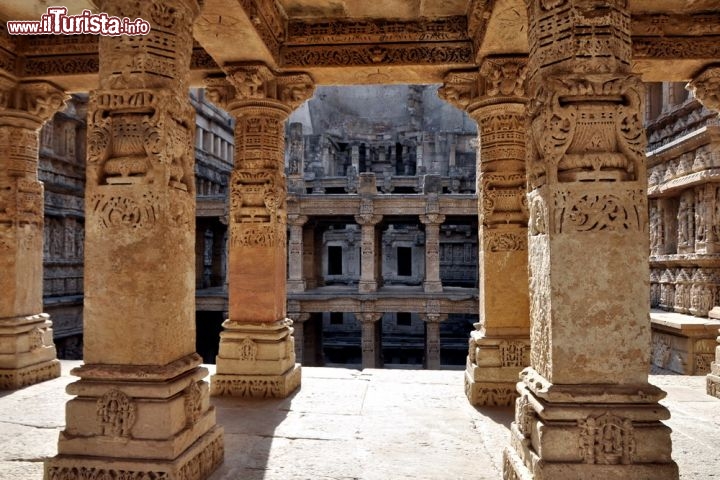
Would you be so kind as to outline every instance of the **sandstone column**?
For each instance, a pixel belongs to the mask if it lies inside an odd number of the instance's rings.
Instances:
[[[356,317],[361,324],[361,332],[362,368],[382,368],[382,345],[381,336],[382,328],[381,323],[382,313],[368,312],[355,313]]]
[[[195,216],[194,144],[195,112],[188,99],[189,64],[192,47],[192,21],[199,11],[195,0],[153,0],[145,2],[106,0],[100,2],[99,11],[151,21],[151,31],[147,36],[99,38],[100,88],[89,94],[85,242],[84,363],[72,373],[81,379],[67,387],[68,393],[77,396],[67,403],[65,430],[59,435],[58,456],[46,462],[45,479],[132,478],[206,479],[223,460],[223,430],[216,425],[214,408],[209,405],[208,386],[202,379],[208,374],[195,350],[195,267],[194,262]]]
[[[376,291],[380,283],[380,267],[381,263],[379,259],[379,233],[376,226],[381,222],[383,216],[370,213],[362,213],[355,216],[355,220],[361,227],[361,274],[359,284],[359,293],[368,293]]]
[[[440,275],[439,248],[439,233],[441,224],[445,221],[445,216],[434,213],[419,216],[420,221],[425,225],[425,278],[423,283],[424,291],[428,293],[437,293],[443,291]]]
[[[678,468],[671,458],[670,429],[661,422],[670,413],[658,403],[665,393],[648,383],[650,331],[649,310],[648,231],[645,153],[646,142],[643,126],[643,85],[630,71],[630,16],[625,0],[563,0],[554,2],[528,1],[530,53],[528,67],[528,87],[530,94],[527,169],[528,176],[531,343],[531,366],[522,372],[510,445],[504,455],[504,479],[678,479]]]
[[[286,181],[284,173],[284,123],[291,111],[311,96],[314,87],[311,78],[304,74],[276,74],[261,63],[226,66],[227,77],[208,79],[208,97],[226,108],[235,118],[235,163],[230,182],[229,318],[223,323],[216,372],[211,381],[213,395],[230,395],[262,398],[287,396],[300,385],[300,367],[295,361],[291,322],[286,317]]]
[[[720,113],[720,65],[711,65],[700,72],[686,87],[691,90],[695,97],[707,108]],[[707,394],[720,398],[720,346],[716,346],[715,360],[711,365],[711,371],[707,376]],[[710,248],[714,251],[715,244]],[[709,227],[708,234],[712,231]],[[718,241],[714,237],[713,241]],[[718,340],[720,343],[720,336]]]
[[[449,74],[440,95],[449,101],[467,110],[478,123],[481,149],[477,169],[477,181],[479,224],[479,321],[471,334],[465,379],[466,394],[473,405],[512,405],[517,395],[515,386],[520,370],[529,364],[529,311],[527,255],[527,223],[525,162],[526,146],[526,59],[522,57],[485,57],[478,72],[454,72]]]
[[[43,241],[44,209],[43,186],[38,180],[39,129],[64,103],[66,94],[48,82],[17,82],[8,77],[0,77],[0,293],[0,389],[15,389],[60,376],[60,367],[53,342],[52,323],[43,311]]]
[[[296,293],[305,291],[305,282],[303,272],[303,225],[308,221],[308,216],[298,215],[288,215],[289,231],[288,279],[287,288],[288,292]]]
[[[288,316],[293,322],[293,331],[295,353],[298,363],[303,363],[304,353],[304,327],[306,323],[310,318],[310,313],[300,312],[288,312]]]
[[[440,323],[448,318],[446,314],[427,313],[425,314],[420,314],[420,316],[425,323],[425,369],[441,369],[441,350]]]

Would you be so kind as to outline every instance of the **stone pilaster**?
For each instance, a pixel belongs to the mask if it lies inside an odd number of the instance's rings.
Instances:
[[[528,179],[531,342],[530,367],[522,371],[510,445],[504,455],[504,478],[515,479],[678,479],[678,468],[671,458],[670,429],[660,421],[669,417],[669,411],[658,403],[665,393],[648,383],[650,331],[649,315],[647,190],[643,120],[643,85],[630,71],[630,14],[624,0],[564,0],[556,2],[528,1],[530,54],[528,64],[529,117],[527,171]]]
[[[686,86],[705,107],[716,112],[720,112],[720,64],[715,64],[705,68]],[[707,394],[720,398],[720,345],[716,347],[715,358],[711,365],[711,371],[707,376]],[[718,251],[716,242],[720,240],[713,237],[709,238],[702,244],[704,248],[704,253],[715,253]],[[706,216],[711,216],[714,214],[708,209],[703,210]],[[707,231],[710,236],[714,229],[708,227]],[[713,219],[707,217],[707,224],[710,225]],[[713,220],[718,223],[718,218]],[[720,337],[717,338],[718,342],[720,342]],[[716,188],[713,186],[706,188]]]
[[[277,74],[261,63],[226,66],[226,77],[207,79],[208,97],[228,110],[235,118],[235,163],[230,182],[229,317],[223,325],[217,362],[217,373],[211,380],[212,394],[267,398],[287,396],[300,385],[300,365],[296,364],[291,323],[286,317],[286,181],[284,173],[284,123],[292,110],[310,97],[314,89],[312,79],[306,74]]]
[[[441,369],[441,351],[440,322],[447,320],[447,314],[431,313],[420,314],[420,316],[425,323],[425,369]]]
[[[98,10],[113,15],[147,19],[152,25],[149,35],[99,38],[100,87],[89,95],[88,120],[85,244],[84,364],[72,372],[81,379],[67,387],[67,392],[76,396],[67,403],[65,429],[59,434],[58,455],[45,463],[45,478],[56,480],[83,478],[126,478],[206,479],[223,460],[223,431],[216,424],[215,411],[209,402],[206,368],[200,368],[201,358],[195,352],[195,274],[194,270],[195,212],[194,147],[195,112],[188,100],[188,81],[192,40],[192,22],[199,9],[195,0],[144,1],[101,1]]]
[[[465,380],[466,393],[472,405],[512,405],[516,396],[515,386],[520,370],[529,365],[529,311],[527,255],[527,221],[526,176],[525,172],[527,100],[526,95],[527,58],[513,56],[485,57],[478,71],[451,72],[446,78],[446,82],[440,93],[443,98],[466,110],[477,121],[480,137],[481,153],[478,164],[477,179],[479,226],[479,321],[470,338]]]
[[[16,389],[60,376],[60,365],[57,361],[50,318],[43,310],[43,243],[44,209],[43,186],[38,177],[39,128],[65,104],[65,94],[52,84],[45,82],[18,82],[8,77],[0,77],[0,273],[0,382],[0,389]]]
[[[368,312],[360,312],[354,314],[361,325],[362,368],[381,368],[383,364],[382,355],[382,325],[381,323],[382,313]]]
[[[299,215],[288,215],[289,233],[289,237],[288,244],[289,248],[288,257],[288,274],[287,291],[293,293],[303,292],[306,286],[303,271],[303,227],[308,220],[307,216]]]
[[[440,226],[445,220],[446,216],[434,213],[419,216],[420,221],[425,225],[425,277],[423,283],[424,291],[428,293],[437,293],[443,291],[440,275],[439,248],[439,238]]]
[[[361,227],[361,274],[358,287],[360,293],[368,293],[376,291],[380,284],[380,241],[377,226],[382,220],[382,216],[372,214],[372,204],[371,201],[366,204],[361,202],[361,213],[355,216],[355,220]]]

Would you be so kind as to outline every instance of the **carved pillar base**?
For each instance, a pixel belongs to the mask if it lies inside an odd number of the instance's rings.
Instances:
[[[366,281],[360,280],[358,285],[358,289],[359,293],[371,293],[377,291],[377,282],[373,281]]]
[[[306,284],[304,280],[287,280],[287,293],[303,293],[306,289]]]
[[[706,390],[708,395],[720,398],[720,346],[716,348],[716,360],[711,363],[711,372],[707,376],[707,388]],[[718,342],[720,342],[720,337],[717,338]]]
[[[66,405],[67,427],[59,434],[58,455],[46,462],[45,475],[46,480],[66,480],[78,478],[156,478],[201,480],[207,478],[223,460],[223,428],[216,426],[215,409],[209,404],[208,385],[202,380],[208,373],[207,369],[199,367],[201,360],[197,354],[191,354],[167,365],[157,366],[87,364],[73,370],[81,379],[67,387],[67,392],[75,397]]]
[[[52,324],[48,315],[43,313],[37,315],[0,319],[0,389],[16,389],[58,377],[60,376],[60,364],[56,359],[56,350],[53,343]]]
[[[671,458],[671,430],[660,421],[670,417],[669,411],[657,402],[666,395],[663,391],[649,384],[627,385],[553,385],[529,367],[522,372],[518,390],[521,395],[516,404],[516,418],[511,428],[511,447],[504,452],[504,479],[546,479],[561,480],[598,478],[605,480],[636,479],[678,479],[678,468]]]
[[[108,459],[66,455],[56,457],[46,463],[44,479],[49,480],[68,480],[77,478],[100,479],[109,478],[138,479],[153,478],[171,480],[199,480],[206,479],[223,462],[224,448],[222,428],[215,427],[205,434],[173,461],[145,461],[130,459],[113,459],[112,467],[108,466]]]
[[[228,320],[223,325],[217,362],[217,374],[211,377],[211,395],[227,395],[258,398],[283,398],[289,395],[300,386],[301,366],[295,363],[295,348],[294,344],[292,322],[287,320],[270,323],[255,324],[244,322],[235,322]]]
[[[467,360],[465,379],[465,392],[471,404],[475,406],[513,406],[517,397],[516,384],[520,372],[529,362],[530,341],[528,337],[492,338],[485,337],[478,331],[472,331],[469,343],[469,354]]]
[[[437,281],[426,281],[424,282],[423,283],[423,288],[425,293],[439,293],[443,292],[443,287],[441,282]]]

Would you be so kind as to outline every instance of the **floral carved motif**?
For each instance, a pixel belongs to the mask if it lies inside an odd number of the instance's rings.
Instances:
[[[422,65],[445,64],[473,64],[473,52],[471,42],[454,42],[394,44],[372,45],[373,44],[328,46],[324,45],[310,46],[285,46],[281,51],[282,64],[284,68],[298,67],[302,68],[315,67],[381,65]]]
[[[570,190],[558,190],[555,194],[555,233],[603,231],[614,231],[631,230],[636,231],[644,229],[643,214],[642,210],[644,195],[643,190],[629,190],[612,193],[586,193]]]

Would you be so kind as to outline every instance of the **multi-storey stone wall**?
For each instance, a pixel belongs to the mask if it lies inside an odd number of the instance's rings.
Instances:
[[[684,84],[658,83],[648,87],[648,181],[650,236],[650,307],[678,314],[674,316],[653,312],[652,361],[655,366],[687,374],[707,374],[714,354],[718,322],[706,319],[711,309],[720,302],[720,188],[716,182],[720,179],[720,123],[715,115],[684,89]]]

